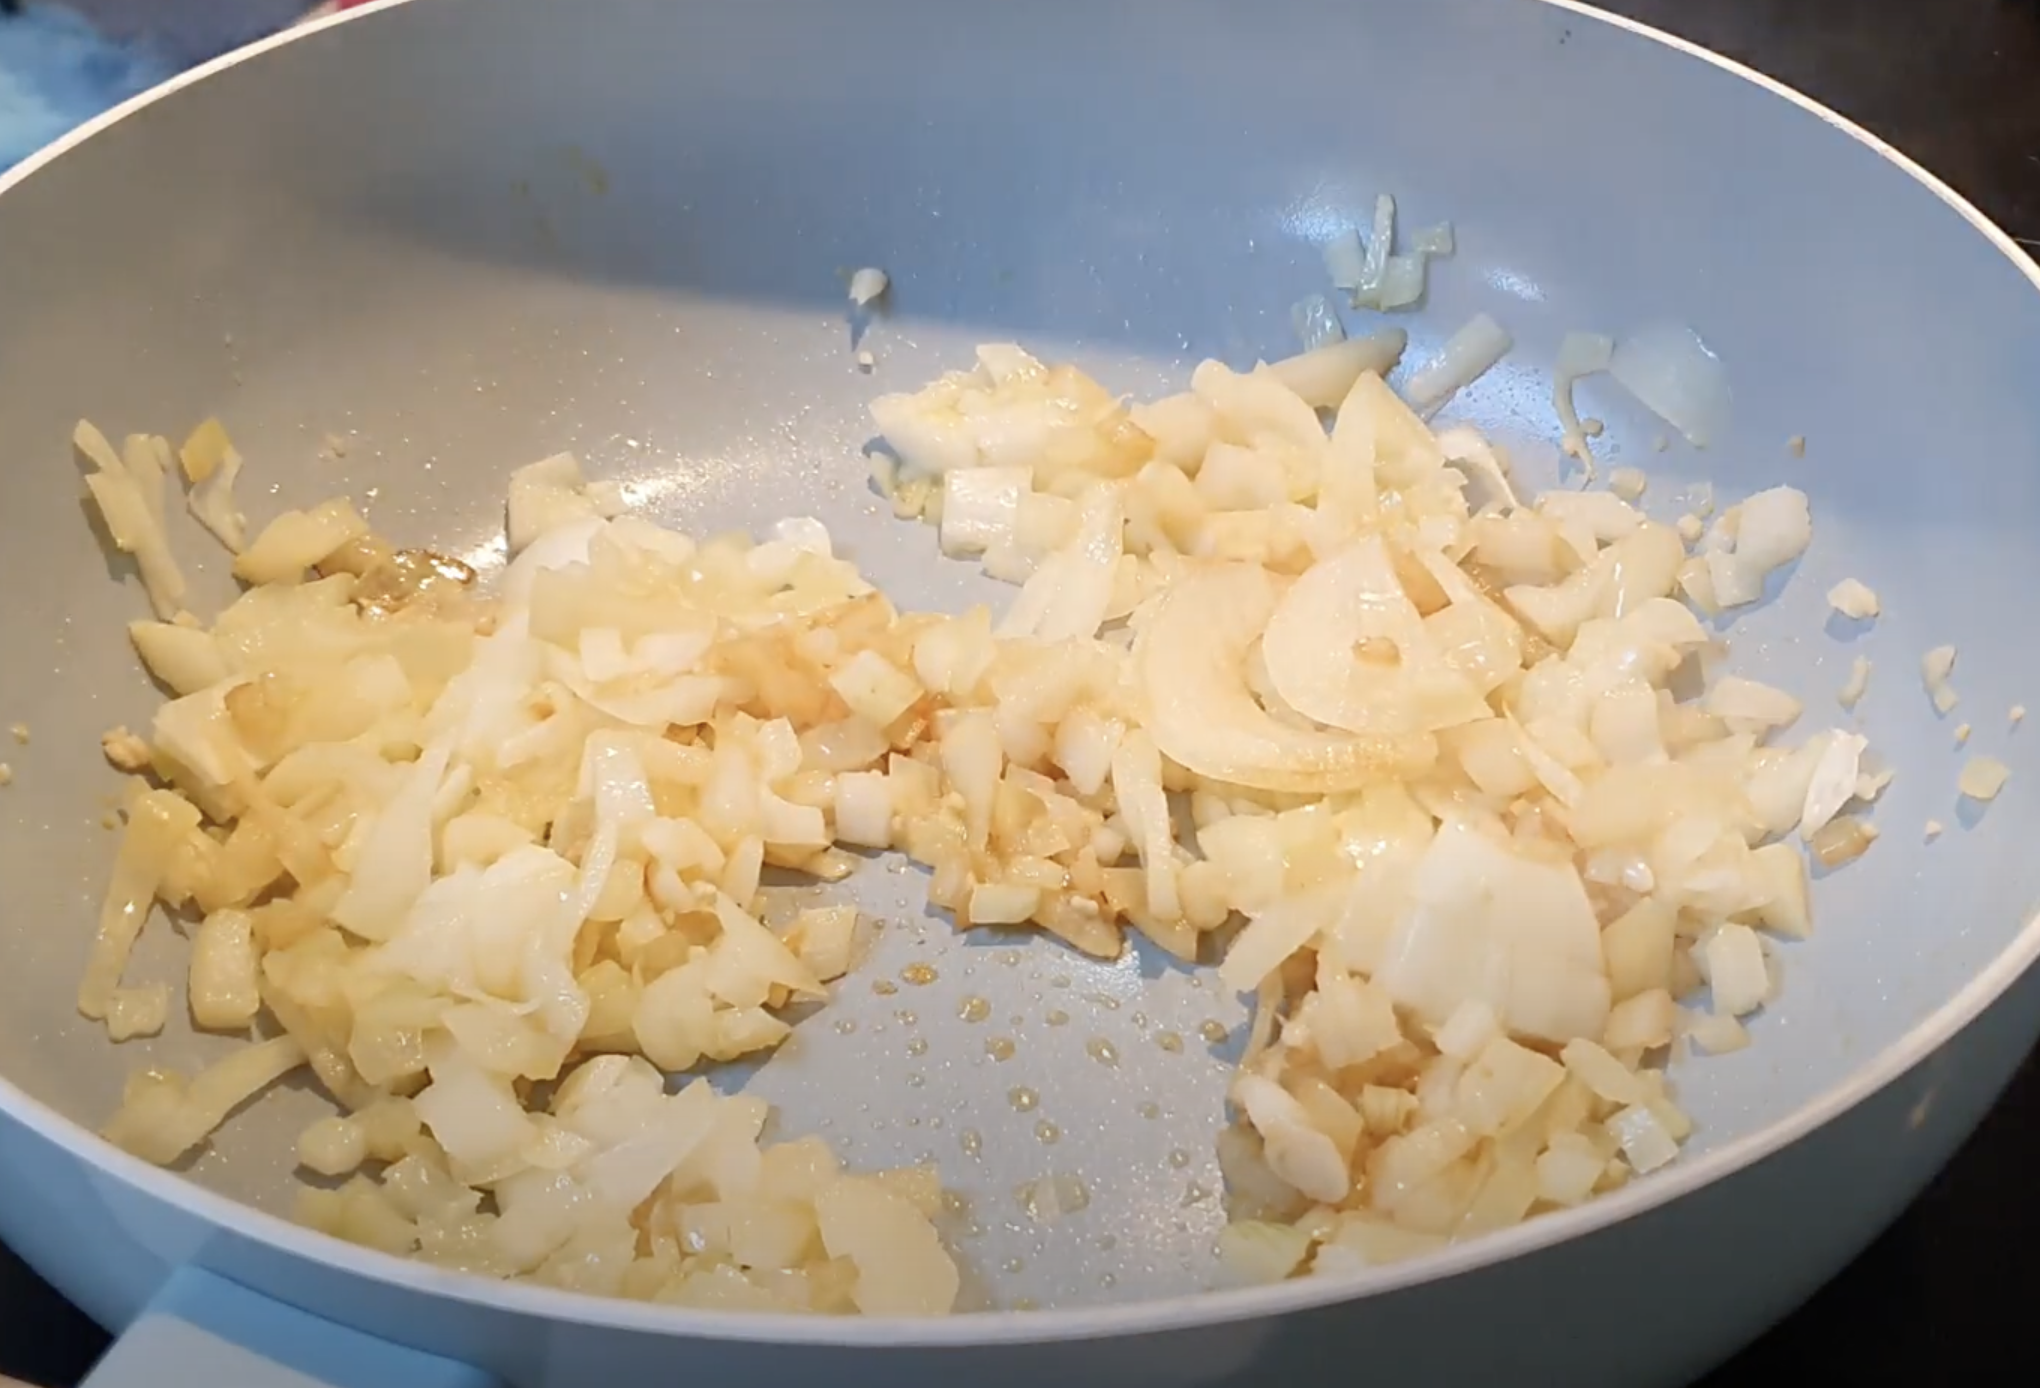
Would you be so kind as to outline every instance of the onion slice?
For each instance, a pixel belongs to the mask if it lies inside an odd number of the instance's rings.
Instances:
[[[1384,541],[1371,535],[1305,572],[1274,609],[1263,638],[1263,656],[1273,685],[1284,702],[1317,722],[1348,731],[1390,737],[1433,732],[1488,716],[1490,711],[1477,689],[1443,660],[1424,627],[1422,617],[1404,591]]]
[[[1725,365],[1690,327],[1663,323],[1647,327],[1617,343],[1608,368],[1615,379],[1641,403],[1683,435],[1695,448],[1705,448],[1727,430],[1732,395]]]
[[[1411,375],[1405,393],[1412,408],[1429,420],[1452,396],[1490,370],[1513,347],[1513,337],[1490,316],[1482,312],[1448,338],[1437,357]]]
[[[1352,789],[1378,779],[1419,776],[1436,760],[1436,741],[1426,735],[1392,737],[1339,735],[1283,725],[1255,702],[1246,685],[1244,667],[1248,646],[1263,632],[1276,607],[1278,595],[1269,574],[1258,566],[1227,562],[1187,573],[1162,598],[1135,648],[1136,668],[1149,705],[1151,733],[1163,754],[1198,776],[1268,791],[1320,794]]]

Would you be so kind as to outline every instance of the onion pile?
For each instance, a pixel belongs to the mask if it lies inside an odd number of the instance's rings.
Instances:
[[[1020,586],[1007,612],[901,613],[835,554],[820,522],[784,521],[770,539],[690,538],[629,515],[562,456],[511,479],[509,570],[489,598],[460,563],[382,543],[344,500],[276,517],[250,540],[226,501],[197,500],[249,588],[208,627],[192,616],[155,532],[167,443],[80,434],[114,538],[144,556],[159,620],[132,627],[136,650],[169,693],[146,739],[110,732],[107,754],[140,773],[79,1008],[121,1040],[165,1025],[169,985],[124,982],[128,954],[154,903],[196,920],[186,992],[195,1026],[263,1038],[198,1076],[138,1075],[106,1136],[154,1162],[179,1161],[261,1088],[305,1066],[340,1107],[300,1139],[303,1166],[345,1184],[306,1192],[303,1217],[338,1236],[467,1271],[689,1305],[894,1314],[950,1311],[960,1279],[932,1224],[944,1197],[933,1169],[848,1175],[815,1139],[763,1144],[764,1104],[664,1077],[771,1050],[791,1033],[783,1013],[856,967],[864,931],[844,906],[773,917],[759,891],[767,865],[840,881],[858,849],[897,849],[930,869],[929,897],[962,927],[1030,926],[1103,958],[1135,932],[1259,1000],[1220,1151],[1234,1221],[1220,1248],[1227,1276],[1254,1281],[1380,1263],[1580,1202],[1670,1161],[1690,1127],[1654,1063],[1679,1044],[1729,1050],[1776,987],[1771,943],[1809,930],[1803,848],[1836,860],[1871,831],[1848,810],[1876,796],[1860,737],[1833,731],[1781,746],[1799,701],[1749,680],[1720,678],[1698,699],[1674,695],[1721,654],[1681,595],[1709,610],[1743,600],[1811,538],[1804,496],[1779,488],[1726,511],[1697,547],[1607,492],[1519,500],[1503,455],[1463,428],[1437,433],[1385,383],[1401,334],[1342,342],[1243,373],[1206,361],[1185,393],[1130,408],[1081,373],[1002,344],[980,348],[976,367],[871,407],[892,451],[876,475],[898,512],[938,523],[942,548]],[[192,486],[239,469],[225,434],[207,426]]]

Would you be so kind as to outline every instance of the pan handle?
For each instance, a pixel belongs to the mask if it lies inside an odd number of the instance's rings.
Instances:
[[[187,1266],[177,1271],[89,1374],[82,1388],[502,1388],[498,1380],[480,1370],[384,1341],[288,1306],[211,1273]]]

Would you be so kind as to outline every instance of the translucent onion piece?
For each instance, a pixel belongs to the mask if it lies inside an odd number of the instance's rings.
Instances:
[[[1163,754],[1199,776],[1262,790],[1313,793],[1353,789],[1374,780],[1418,776],[1436,760],[1436,743],[1428,736],[1392,738],[1340,735],[1293,728],[1277,721],[1253,699],[1243,676],[1247,649],[1266,626],[1277,604],[1276,586],[1263,568],[1242,564],[1221,564],[1188,573],[1165,594],[1135,648],[1136,668],[1150,710],[1150,731]]]

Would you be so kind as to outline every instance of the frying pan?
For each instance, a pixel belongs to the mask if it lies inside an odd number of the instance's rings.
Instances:
[[[2040,303],[2033,264],[1944,185],[1831,113],[1717,57],[1577,6],[1528,0],[1206,0],[870,1],[430,0],[379,5],[226,58],[139,100],[0,181],[0,423],[8,456],[0,534],[0,706],[31,730],[0,800],[0,1236],[122,1340],[91,1382],[565,1387],[604,1382],[1202,1385],[1375,1376],[1407,1386],[1503,1382],[1632,1388],[1689,1381],[1795,1305],[1893,1219],[1977,1122],[2040,1030],[2033,836],[2040,786],[2006,710],[2040,691],[2040,647],[2018,638],[2040,559],[2026,538],[2040,509]],[[867,871],[852,894],[889,925],[867,977],[927,962],[936,980],[905,1000],[850,983],[792,1054],[717,1082],[749,1085],[861,1165],[934,1158],[973,1211],[957,1240],[981,1311],[929,1323],[716,1315],[484,1282],[345,1246],[286,1223],[291,1137],[322,1100],[288,1088],[251,1105],[188,1170],[147,1169],[91,1136],[136,1064],[202,1062],[219,1042],[183,1033],[114,1049],[70,1008],[111,846],[96,735],[150,707],[121,630],[138,608],[93,544],[63,445],[74,419],[171,433],[218,413],[251,459],[250,510],[352,491],[395,540],[487,553],[508,468],[565,447],[694,529],[821,514],[876,582],[912,606],[998,596],[885,513],[865,483],[866,399],[961,363],[976,340],[1012,337],[1135,394],[1173,386],[1202,355],[1244,364],[1288,350],[1287,305],[1323,285],[1318,243],[1364,217],[1380,190],[1461,237],[1409,327],[1417,360],[1476,310],[1504,320],[1520,346],[1453,409],[1503,437],[1552,439],[1547,372],[1565,330],[1688,321],[1730,366],[1735,425],[1709,452],[1653,450],[1661,427],[1614,391],[1582,390],[1612,456],[1650,470],[1654,503],[1703,478],[1728,496],[1788,479],[1812,495],[1818,538],[1781,597],[1734,625],[1734,665],[1824,702],[1859,653],[1879,664],[1861,722],[1900,774],[1876,812],[1885,836],[1857,865],[1816,883],[1817,934],[1784,952],[1785,988],[1742,1053],[1681,1063],[1673,1077],[1700,1130],[1677,1164],[1584,1208],[1364,1276],[1210,1293],[1223,1084],[1246,1011],[1210,980],[1137,952],[1108,967],[1034,939],[964,940],[925,911],[916,878]],[[1963,718],[2015,774],[1996,804],[1957,811],[1955,740],[1917,685],[1920,652],[1955,643]],[[838,271],[872,263],[892,273],[892,314],[870,331],[875,373],[856,369]],[[1085,1182],[1089,1208],[1047,1225],[1015,1209],[1014,1186],[1053,1172]],[[1885,593],[1886,616],[1867,634],[1827,626],[1820,593],[1850,575]],[[997,1062],[959,1004],[985,996],[1014,1055]],[[169,978],[181,946],[157,929],[134,969]],[[1153,1037],[1211,1021],[1231,1037],[1170,1054]]]

